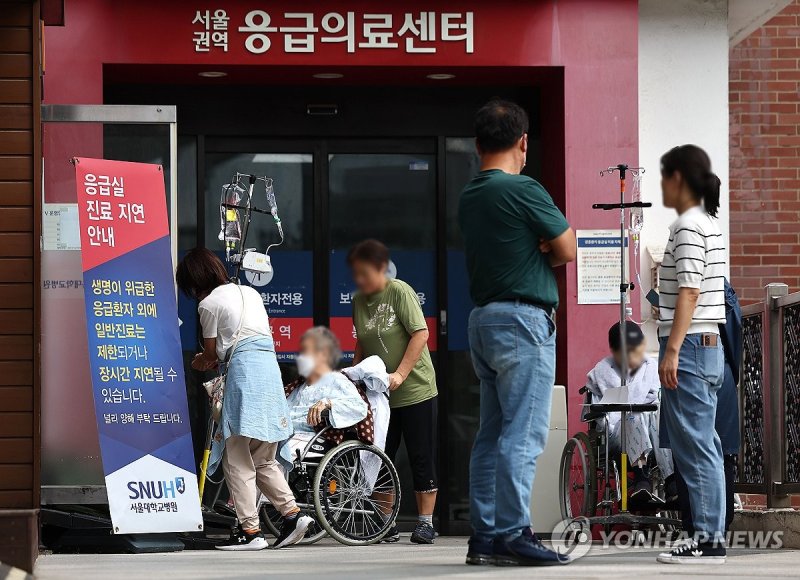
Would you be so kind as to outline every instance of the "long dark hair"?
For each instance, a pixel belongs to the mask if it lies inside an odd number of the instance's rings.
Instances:
[[[703,203],[706,211],[710,215],[716,217],[720,204],[720,191],[721,181],[711,170],[711,163],[708,154],[701,148],[695,145],[688,144],[673,148],[661,157],[661,173],[663,177],[670,178],[676,171],[680,173],[695,198]]]
[[[217,287],[229,282],[228,275],[223,263],[214,253],[205,248],[195,248],[188,251],[176,268],[176,282],[180,290],[190,297],[195,299],[206,296]]]

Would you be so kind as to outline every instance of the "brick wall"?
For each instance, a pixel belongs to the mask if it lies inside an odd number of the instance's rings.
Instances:
[[[800,0],[796,0],[732,50],[730,57],[730,232],[731,266],[732,282],[744,304],[763,299],[763,286],[770,282],[784,282],[790,286],[790,292],[800,291]]]
[[[770,282],[784,282],[790,286],[790,292],[800,291],[800,0],[795,0],[780,13],[731,50],[729,71],[730,131],[730,237],[732,282],[744,304],[758,301],[764,298],[763,286]],[[747,509],[767,506],[764,495],[742,494],[741,498]],[[800,507],[800,496],[793,496],[792,507]]]

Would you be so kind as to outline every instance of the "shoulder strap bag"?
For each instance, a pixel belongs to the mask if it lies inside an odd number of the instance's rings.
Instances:
[[[238,345],[245,316],[245,301],[241,287],[237,285],[242,299],[242,312],[234,343],[227,353],[224,363],[225,367],[225,372],[220,374],[214,378],[202,384],[210,398],[211,411],[212,417],[218,424],[221,418],[224,396],[224,392],[227,372],[227,367]]]

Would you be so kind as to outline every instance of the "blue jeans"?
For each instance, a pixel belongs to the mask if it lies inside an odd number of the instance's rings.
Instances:
[[[725,475],[722,449],[720,439],[715,429],[715,419],[717,408],[717,396],[723,382],[724,370],[724,358],[723,349],[719,340],[716,346],[702,346],[701,334],[691,334],[686,336],[679,352],[678,375],[678,388],[674,390],[662,388],[661,417],[667,430],[675,464],[687,484],[694,528],[699,540],[722,540],[724,535],[726,507],[725,498]],[[664,356],[667,341],[665,337],[660,339],[660,359]]]
[[[529,505],[537,458],[544,449],[548,435],[552,393],[555,379],[555,326],[551,318],[541,308],[518,302],[495,302],[472,310],[469,320],[469,340],[473,364],[480,383],[480,427],[473,446],[470,463],[470,505],[472,526],[475,533],[488,539],[498,536],[512,538],[531,525]]]

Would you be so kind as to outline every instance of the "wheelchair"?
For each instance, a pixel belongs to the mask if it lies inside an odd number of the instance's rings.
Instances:
[[[315,519],[300,544],[313,544],[328,535],[342,544],[356,546],[373,544],[380,541],[395,522],[400,506],[401,493],[399,479],[396,469],[385,453],[377,447],[358,440],[355,435],[335,446],[324,435],[332,428],[328,425],[312,437],[302,449],[297,448],[289,478],[289,484],[299,508]],[[282,521],[281,514],[266,500],[260,505],[260,514],[263,525],[277,538]]]
[[[657,404],[636,404],[602,405],[592,403],[592,396],[585,385],[578,392],[584,396],[585,410],[581,420],[589,425],[588,432],[579,432],[567,441],[561,456],[559,497],[562,519],[580,526],[601,525],[607,534],[617,524],[627,525],[636,530],[643,528],[656,528],[665,532],[681,530],[680,514],[666,501],[663,477],[656,464],[651,465],[650,474],[656,503],[629,507],[627,467],[628,461],[624,448],[621,453],[612,452],[609,443],[608,423],[605,419],[606,412],[622,412],[622,441],[625,440],[625,419],[628,412],[646,412],[658,410]]]

